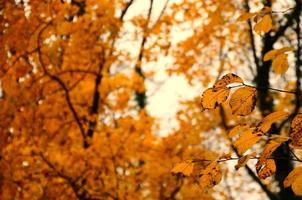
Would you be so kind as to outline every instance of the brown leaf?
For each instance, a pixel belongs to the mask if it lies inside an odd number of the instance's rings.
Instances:
[[[293,120],[292,120],[290,128],[290,133],[289,135],[291,139],[292,139],[291,144],[294,148],[298,148],[301,149],[302,147],[302,114],[297,114]]]
[[[222,178],[222,174],[219,166],[217,161],[214,161],[211,163],[202,171],[201,176],[199,182],[200,187],[203,189],[210,188],[214,186],[220,182]]]
[[[271,176],[276,172],[276,168],[275,161],[272,159],[267,159],[263,162],[259,163],[256,164],[256,170],[258,175],[260,179],[266,179],[266,178]]]

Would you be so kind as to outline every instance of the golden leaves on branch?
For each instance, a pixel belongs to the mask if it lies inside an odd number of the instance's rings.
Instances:
[[[280,136],[279,138],[277,134],[276,136],[271,138],[266,145],[265,144],[264,150],[256,165],[256,169],[259,177],[262,179],[264,179],[268,177],[273,175],[275,173],[276,169],[275,163],[270,157],[275,150],[283,143],[287,141],[290,138]]]
[[[247,115],[251,113],[255,107],[256,103],[256,89],[249,87],[242,87],[235,91],[231,96],[230,101],[229,103],[233,114],[244,116]]]
[[[288,63],[287,54],[284,54],[290,51],[293,51],[293,48],[291,47],[283,47],[285,48],[275,49],[271,50],[264,55],[263,60],[263,61],[267,61],[272,60],[272,67],[275,73],[278,74],[282,74],[286,72],[288,68]]]
[[[202,98],[202,107],[206,109],[213,109],[217,107],[219,105],[226,101],[229,95],[230,90],[227,86],[230,84],[235,83],[243,83],[243,80],[238,76],[234,74],[230,73],[228,74],[227,74],[220,79],[214,84],[213,88],[209,88],[205,91],[204,92]]]
[[[289,137],[290,135],[291,141],[291,146],[295,148],[301,149],[302,147],[302,114],[297,114],[299,115],[296,115],[294,119],[293,119],[291,123]]]
[[[202,105],[203,109],[214,109],[219,105],[225,102],[229,96],[230,90],[227,86],[234,83],[240,83],[244,85],[243,80],[238,76],[234,74],[229,73],[217,81],[212,88],[205,90],[202,96]],[[231,95],[230,100],[230,106],[232,110],[233,114],[240,115],[246,115],[251,113],[255,107],[256,99],[256,89],[251,87],[245,86],[240,88]]]
[[[216,185],[221,181],[222,177],[222,173],[217,160],[216,160],[214,161],[213,161],[202,170],[198,172],[197,173],[199,177],[199,184],[202,189],[212,188],[212,187]],[[195,168],[195,164],[197,164],[197,162],[203,162],[201,161],[191,160],[187,160],[180,163],[176,164],[174,168],[171,171],[172,174],[182,174],[186,176],[192,176],[195,171],[198,168]]]

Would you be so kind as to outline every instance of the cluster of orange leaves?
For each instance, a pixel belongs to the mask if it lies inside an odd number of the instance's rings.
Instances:
[[[291,123],[289,137],[269,133],[272,124],[281,120],[287,119],[290,113],[281,110],[272,113],[266,116],[255,126],[243,124],[235,126],[229,133],[228,136],[233,139],[232,144],[240,156],[235,167],[236,170],[246,165],[250,159],[256,159],[258,160],[255,166],[259,178],[264,179],[273,175],[276,171],[276,165],[272,153],[280,146],[284,143],[288,143],[291,149],[301,149],[302,145],[302,114],[297,114]],[[223,104],[228,103],[233,115],[244,116],[248,115],[255,109],[257,98],[257,88],[246,84],[239,76],[229,73],[224,76],[215,83],[212,87],[205,90],[202,96],[201,105],[203,109],[214,109]],[[225,155],[210,161],[206,161],[209,163],[206,168],[200,170],[199,163],[206,160],[188,160],[178,164],[172,169],[172,173],[177,174],[182,174],[186,176],[193,176],[197,174],[200,178],[199,183],[202,189],[210,188],[221,182],[222,174],[219,165],[222,162],[232,159],[229,155]],[[246,12],[239,16],[238,21],[254,20],[254,30],[257,34],[268,33],[273,27],[271,15],[272,11],[270,7],[265,7],[257,12]],[[284,48],[270,50],[263,56],[263,61],[267,61],[272,60],[272,69],[277,74],[284,74],[288,69],[287,53],[294,49],[291,47],[282,47]],[[302,167],[297,167],[291,172],[287,176],[284,181],[284,187],[291,187],[294,193],[298,195],[302,195]],[[257,156],[256,152],[245,154],[244,153],[261,140],[266,140],[267,142],[260,156]],[[230,93],[231,90],[235,90],[234,92]]]

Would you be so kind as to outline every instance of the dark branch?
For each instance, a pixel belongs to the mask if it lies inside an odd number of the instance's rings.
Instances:
[[[41,29],[38,35],[37,43],[38,49],[38,55],[39,61],[42,67],[45,74],[51,79],[55,81],[60,85],[63,90],[64,91],[67,104],[80,130],[81,134],[83,138],[83,145],[85,148],[88,147],[88,143],[87,141],[85,132],[79,117],[72,103],[70,96],[69,91],[67,87],[63,81],[58,77],[54,75],[49,72],[48,71],[42,57],[42,53],[41,49],[42,45],[41,40],[42,34],[47,28],[50,24],[51,23],[48,23]]]

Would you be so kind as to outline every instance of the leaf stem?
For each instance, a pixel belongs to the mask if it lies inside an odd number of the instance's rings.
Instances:
[[[287,93],[292,94],[296,94],[296,91],[282,90],[282,89],[267,87],[258,87],[250,85],[243,83],[241,85],[231,86],[228,87],[229,89],[236,88],[244,86],[254,88],[257,90],[266,90],[266,89],[277,92]]]

